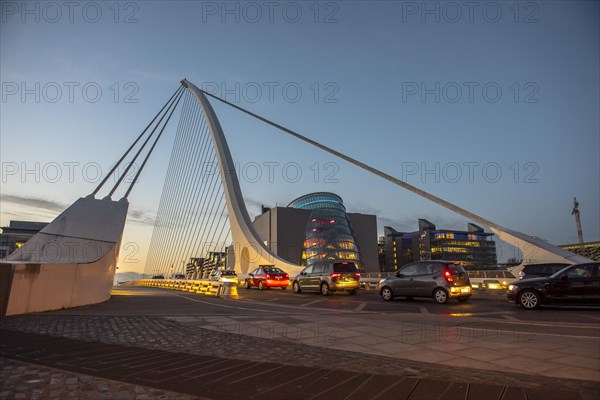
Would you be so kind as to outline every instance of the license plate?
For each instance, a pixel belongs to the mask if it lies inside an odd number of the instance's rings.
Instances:
[[[461,291],[461,293],[465,293],[469,292],[469,288],[462,288]]]

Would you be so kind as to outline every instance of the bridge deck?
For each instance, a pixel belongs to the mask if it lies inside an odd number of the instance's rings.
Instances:
[[[236,303],[197,295],[196,302],[155,289],[128,288],[117,290],[112,300],[102,304],[50,313],[6,318],[0,324],[1,343],[0,358],[104,379],[130,386],[131,391],[140,387],[153,388],[202,398],[219,399],[247,398],[258,399],[452,399],[592,399],[598,394],[597,382],[572,380],[540,376],[449,367],[439,363],[424,363],[351,351],[303,345],[291,340],[252,337],[231,332],[220,332],[178,322],[177,316],[205,316],[230,315],[235,312],[251,321],[259,321],[261,313],[272,318],[263,302],[256,305],[255,309],[246,301],[240,309],[223,308]],[[292,325],[300,315],[291,311],[277,316]],[[7,388],[5,383],[0,391],[14,397],[14,388]],[[369,318],[374,314],[365,314],[365,326],[374,323]],[[363,325],[358,316],[352,316],[356,325]],[[322,314],[336,318],[329,309]]]

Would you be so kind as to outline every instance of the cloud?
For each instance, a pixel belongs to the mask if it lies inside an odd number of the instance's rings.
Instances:
[[[62,212],[67,206],[62,203],[50,200],[37,198],[33,197],[28,197],[12,195],[8,195],[2,194],[0,198],[1,202],[5,202],[33,208],[40,210],[50,211],[55,212]]]
[[[32,212],[16,212],[13,210],[7,212],[3,206],[3,214],[17,217],[21,217],[25,215],[31,216],[39,218],[41,214],[50,214],[55,216],[65,210],[69,205],[57,201],[25,196],[1,194],[0,198],[0,202],[4,202],[9,203],[27,208],[34,209]],[[133,223],[137,223],[141,224],[150,225],[154,225],[154,218],[150,212],[133,209],[129,209],[127,220]]]
[[[155,220],[153,216],[150,215],[150,213],[143,211],[134,209],[130,209],[132,210],[129,210],[127,220],[131,222],[136,223],[148,225],[154,225]]]

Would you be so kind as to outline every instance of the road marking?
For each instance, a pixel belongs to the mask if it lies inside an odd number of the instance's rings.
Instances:
[[[420,306],[419,308],[421,313],[424,314],[430,314],[429,310],[425,307],[424,306]]]
[[[365,308],[368,303],[366,302],[361,302],[355,309],[354,311],[358,312],[363,310]]]
[[[286,312],[270,310],[259,309],[255,308],[249,308],[216,303],[199,300],[190,298],[186,296],[181,295],[174,293],[168,293],[170,294],[177,297],[183,298],[187,300],[208,305],[220,307],[236,309],[252,311],[257,311],[273,313],[282,314],[287,314]]]
[[[317,303],[322,301],[320,300],[316,300],[306,303],[300,305],[300,307],[304,307]]]

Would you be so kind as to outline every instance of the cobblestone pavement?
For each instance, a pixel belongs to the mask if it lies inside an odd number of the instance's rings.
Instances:
[[[53,399],[58,400],[75,399],[98,400],[192,400],[200,398],[192,396],[160,390],[143,386],[135,385],[89,376],[7,359],[0,357],[0,400],[38,400]]]
[[[66,316],[36,315],[5,318],[0,324],[0,328],[113,344],[117,344],[186,353],[232,358],[251,361],[269,361],[292,365],[335,369],[429,379],[436,379],[500,385],[575,391],[580,393],[584,399],[600,398],[600,390],[598,382],[564,379],[463,368],[458,371],[439,364],[425,363],[337,350],[300,345],[291,341],[256,338],[225,332],[216,332],[182,324],[162,317],[130,316]],[[15,386],[29,388],[30,393],[44,384],[28,383],[26,378],[18,378],[21,373],[12,378]],[[170,398],[168,393],[146,392],[148,398]],[[113,381],[114,387],[107,384],[114,395],[127,386]],[[135,399],[135,386],[126,389],[130,397]],[[51,379],[47,377],[45,383],[51,386]],[[63,374],[75,378],[76,374]],[[94,395],[101,396],[100,392],[96,390]],[[31,366],[41,371],[46,369]]]

